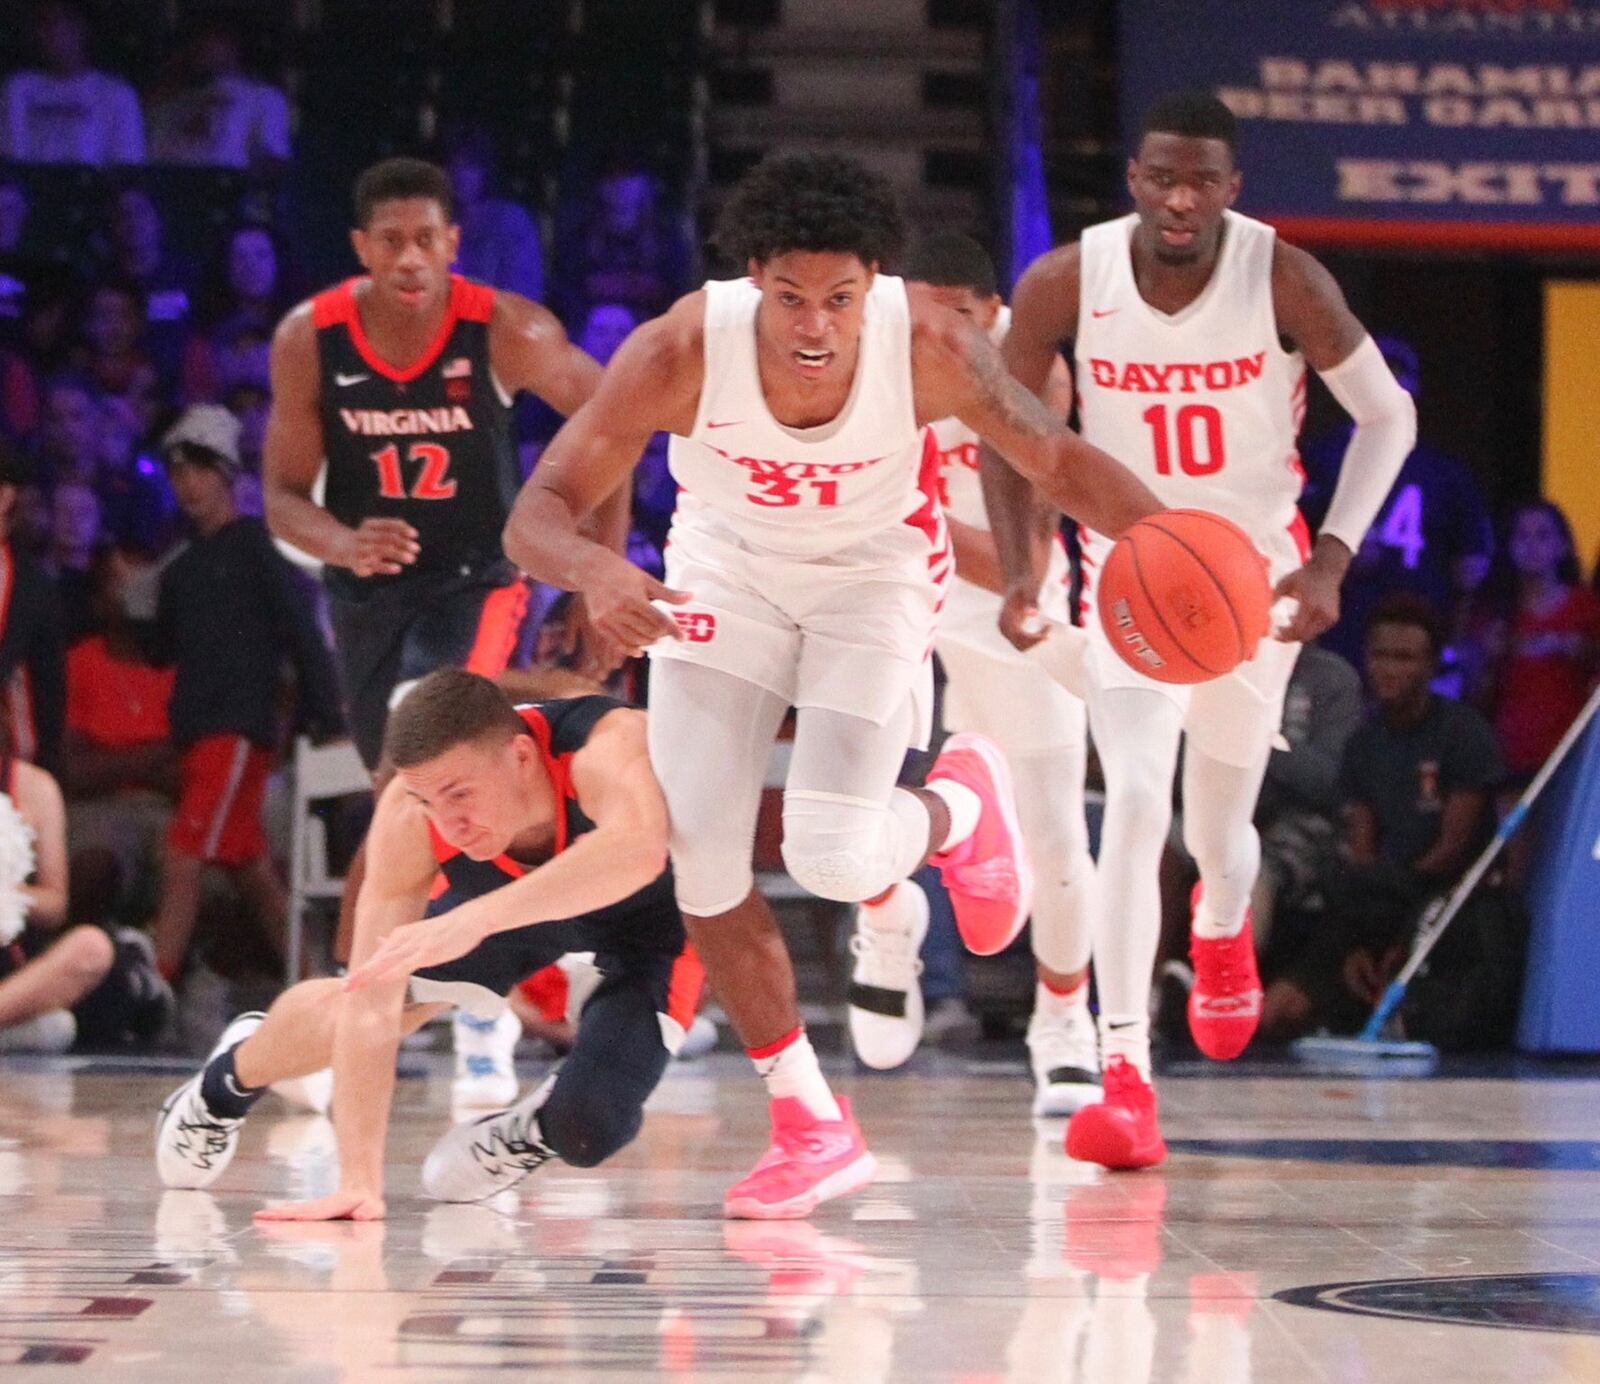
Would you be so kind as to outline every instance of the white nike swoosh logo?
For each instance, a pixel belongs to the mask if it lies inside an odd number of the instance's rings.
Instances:
[[[340,387],[348,387],[367,380],[371,377],[367,373],[348,375],[336,372],[335,379],[336,385]]]

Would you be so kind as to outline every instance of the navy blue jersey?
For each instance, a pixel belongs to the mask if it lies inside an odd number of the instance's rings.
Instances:
[[[491,370],[488,336],[496,292],[487,286],[452,275],[449,305],[435,341],[405,369],[386,362],[369,343],[361,322],[353,278],[313,299],[320,377],[320,409],[327,463],[326,508],[352,529],[371,516],[402,518],[417,531],[420,550],[416,563],[397,576],[358,577],[345,569],[327,568],[327,585],[343,597],[356,599],[415,574],[459,572],[505,564],[500,537],[521,480],[510,433],[510,406]]]
[[[571,779],[571,760],[604,716],[626,704],[606,696],[593,695],[526,705],[517,708],[536,742],[559,801],[553,853],[558,854],[595,826],[579,806]],[[656,945],[659,920],[678,921],[671,867],[642,889],[616,903],[566,921],[541,923],[529,930],[561,944],[552,957],[568,951],[613,951],[643,944]],[[444,884],[427,911],[433,916],[494,890],[534,868],[503,855],[492,860],[476,861],[447,844],[430,823],[430,835]],[[673,940],[673,949],[682,948],[681,932]]]

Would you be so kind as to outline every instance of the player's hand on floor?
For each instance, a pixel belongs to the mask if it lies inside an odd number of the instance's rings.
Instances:
[[[370,517],[364,520],[351,534],[346,546],[347,550],[339,564],[348,568],[358,576],[395,575],[415,562],[420,552],[417,531],[409,524],[397,518]]]
[[[1043,641],[1048,635],[1049,627],[1038,611],[1036,594],[1024,587],[1013,587],[1005,594],[999,618],[999,628],[1006,639],[1019,650],[1026,651]]]
[[[329,1196],[307,1201],[273,1203],[256,1211],[255,1220],[274,1222],[373,1221],[384,1219],[386,1213],[384,1199],[372,1193],[339,1191]]]
[[[483,928],[465,908],[458,908],[437,917],[398,927],[388,934],[373,955],[346,976],[342,989],[349,991],[372,985],[402,980],[419,970],[456,959],[469,953],[484,939]]]
[[[614,558],[597,578],[585,584],[584,592],[590,624],[600,637],[625,650],[629,656],[637,656],[662,637],[681,638],[682,634],[674,620],[651,603],[657,600],[680,606],[692,599],[690,594],[671,589],[625,559]]]

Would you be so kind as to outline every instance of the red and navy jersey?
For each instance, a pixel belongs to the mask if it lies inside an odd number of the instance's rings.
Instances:
[[[432,344],[404,369],[383,360],[366,337],[357,307],[357,279],[349,280],[313,298],[320,376],[320,405],[327,465],[325,506],[341,522],[354,528],[368,517],[399,517],[418,531],[420,552],[416,563],[399,576],[359,578],[345,569],[327,569],[328,584],[341,595],[357,597],[411,575],[504,566],[501,535],[520,481],[510,430],[510,404],[491,372],[488,331],[496,292],[491,288],[453,274],[446,314]]]
[[[519,706],[518,710],[537,745],[557,795],[558,805],[553,854],[558,854],[596,825],[581,810],[571,780],[571,762],[603,717],[627,704],[606,696],[592,695]],[[670,866],[649,884],[624,900],[574,919],[537,925],[541,934],[551,927],[570,933],[554,956],[566,951],[612,951],[628,948],[630,938],[606,934],[615,927],[639,922],[641,918],[677,920],[678,916]],[[496,889],[534,869],[504,855],[488,861],[473,860],[445,842],[430,822],[429,832],[442,878],[428,911],[432,916]],[[638,937],[637,944],[654,938]]]

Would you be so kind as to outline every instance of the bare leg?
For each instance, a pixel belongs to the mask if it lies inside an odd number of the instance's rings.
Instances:
[[[160,972],[169,979],[176,977],[182,968],[197,919],[205,862],[177,851],[169,843],[163,846],[162,884],[160,901],[152,931]]]
[[[108,935],[99,928],[85,925],[71,928],[45,952],[0,982],[0,1028],[13,1025],[54,1009],[69,1008],[94,989],[108,973],[114,961],[114,947]]]
[[[742,902],[723,914],[707,917],[684,916],[687,929],[706,969],[708,983],[714,991],[746,1049],[762,1048],[780,1039],[801,1025],[793,966],[771,908],[759,892],[753,889]]]
[[[292,1077],[308,1075],[332,1064],[334,1034],[340,1007],[342,981],[337,978],[318,978],[297,983],[278,997],[260,1028],[235,1049],[235,1071],[242,1084],[259,1088]],[[408,1005],[402,1013],[402,1036],[413,1032],[449,1006],[438,1004]]]

